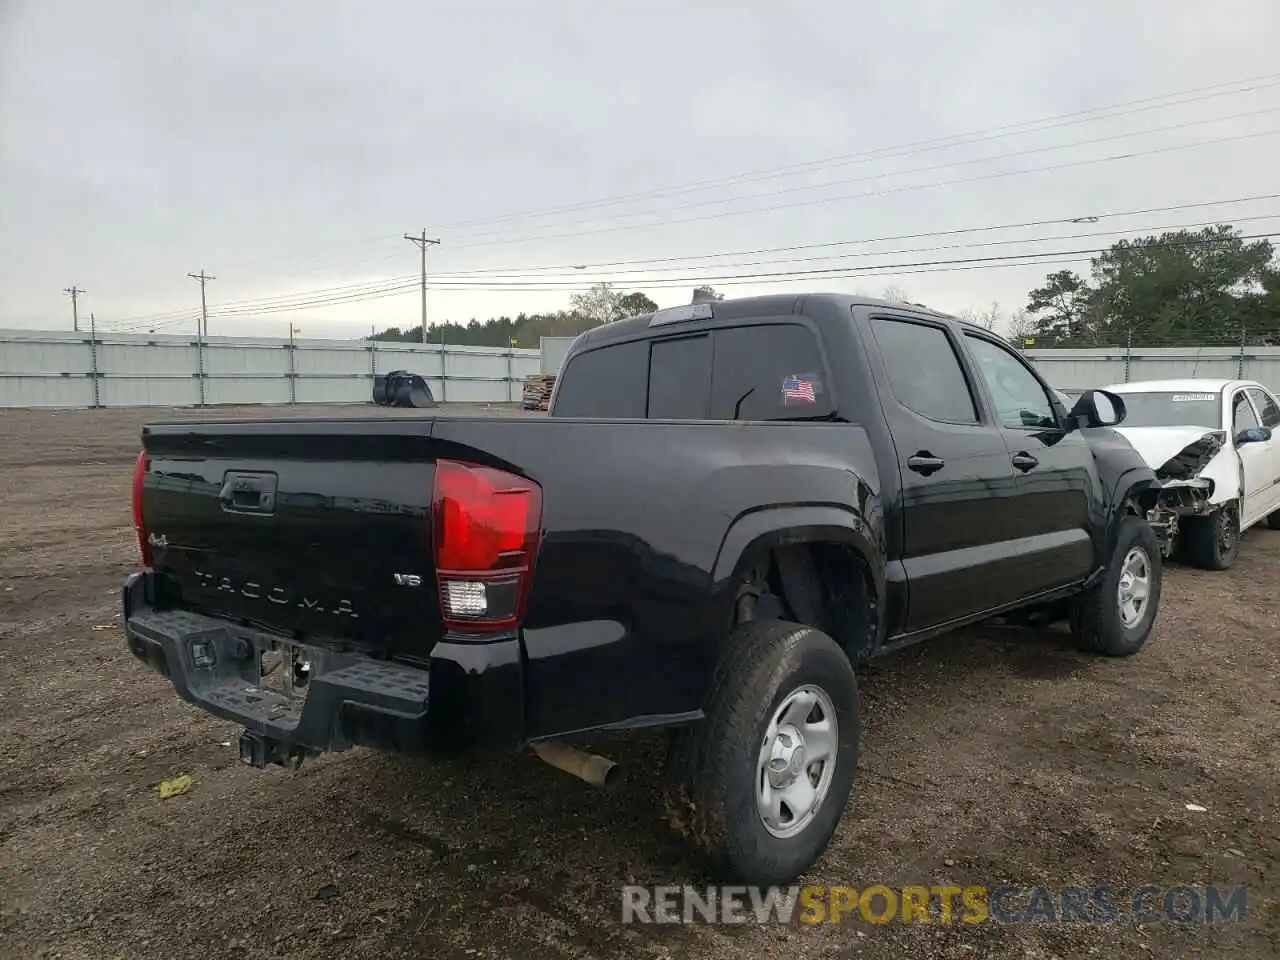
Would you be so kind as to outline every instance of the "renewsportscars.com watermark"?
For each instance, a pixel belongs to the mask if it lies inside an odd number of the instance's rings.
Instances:
[[[846,922],[947,924],[956,923],[1045,924],[1171,923],[1183,925],[1241,922],[1246,915],[1247,888],[1145,885],[1134,888],[1067,886],[1059,887],[1003,885],[999,886],[868,886],[714,887],[626,885],[622,889],[622,919],[623,923],[721,924],[826,924]]]

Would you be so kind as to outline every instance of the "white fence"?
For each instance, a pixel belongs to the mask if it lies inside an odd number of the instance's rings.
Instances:
[[[0,330],[0,407],[99,407],[370,402],[374,375],[402,369],[423,376],[437,400],[452,402],[519,402],[522,378],[540,372],[540,350],[335,340],[212,337],[199,342],[191,336],[143,334],[89,334],[57,331]]]
[[[1201,377],[1256,380],[1275,391],[1280,390],[1280,347],[1237,347],[1082,348],[1027,349],[1024,354],[1036,364],[1050,384],[1060,389],[1081,389],[1115,383],[1160,379]]]
[[[0,330],[0,407],[96,407],[369,402],[375,375],[403,369],[424,376],[437,400],[448,402],[519,402],[525,376],[558,371],[571,338],[543,338],[542,350],[362,341],[215,337],[199,342],[187,335],[89,334],[58,331]],[[1280,347],[1205,347],[1123,348],[1026,349],[1025,353],[1055,387],[1068,389],[1131,381],[1183,377],[1247,378],[1280,391]]]
[[[575,337],[540,337],[541,363],[540,372],[545,375],[558,376],[564,360],[572,343],[578,338]]]

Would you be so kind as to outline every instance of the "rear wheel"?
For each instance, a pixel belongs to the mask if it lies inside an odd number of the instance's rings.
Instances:
[[[1110,563],[1101,581],[1074,602],[1071,618],[1072,635],[1081,649],[1109,656],[1120,657],[1133,655],[1143,647],[1154,625],[1158,611],[1162,585],[1162,566],[1159,543],[1149,524],[1135,516],[1127,516],[1121,523]]]
[[[1210,516],[1184,519],[1182,526],[1183,550],[1188,561],[1195,566],[1209,570],[1225,570],[1233,564],[1238,554],[1240,538],[1240,525],[1238,505],[1233,502],[1223,505]]]
[[[1269,529],[1276,530],[1280,530],[1280,510],[1277,510],[1268,515],[1266,519],[1266,524]]]
[[[719,873],[740,883],[764,886],[789,883],[818,861],[834,833],[847,802],[855,778],[859,733],[858,700],[855,677],[847,656],[829,636],[813,628],[783,621],[765,620],[746,623],[732,632],[710,694],[705,722],[676,732],[668,763],[666,802],[671,825],[710,857]]]

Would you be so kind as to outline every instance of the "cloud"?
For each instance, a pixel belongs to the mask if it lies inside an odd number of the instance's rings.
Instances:
[[[975,2],[867,3],[652,3],[632,7],[570,0],[547,7],[497,0],[465,5],[394,0],[360,5],[321,0],[247,4],[9,0],[0,14],[0,287],[6,307],[0,325],[63,326],[69,321],[64,286],[86,287],[85,305],[107,320],[192,310],[199,291],[185,273],[205,267],[218,276],[210,304],[414,274],[418,254],[400,235],[426,226],[445,242],[431,254],[434,272],[661,257],[965,227],[1271,192],[1275,140],[1257,140],[945,186],[940,181],[1279,127],[1280,115],[1249,118],[1090,146],[1080,140],[1280,105],[1280,86],[959,146],[942,145],[775,178],[671,192],[673,186],[961,134],[1269,73],[1280,32],[1274,0],[1242,0],[1226,8],[1176,0],[1153,7],[1143,0],[1090,0],[1075,4]],[[891,283],[950,310],[1018,302],[1047,269],[1028,267],[824,282],[827,287],[878,291]],[[459,320],[563,306],[571,290],[432,290],[432,316]],[[298,313],[295,321],[356,336],[373,323],[413,324],[420,306],[411,290],[404,296]],[[921,188],[743,215],[726,215],[786,201],[878,190],[909,183]],[[626,275],[619,285],[644,290],[660,303],[683,302],[689,293]],[[861,184],[752,200],[771,191],[861,177]],[[1208,211],[1204,216],[1280,212],[1280,203]],[[803,286],[725,285],[735,294]],[[1056,148],[1035,157],[1008,155],[1040,146]],[[251,329],[252,317],[227,317],[226,324]],[[592,201],[637,194],[627,202],[592,205]],[[566,207],[553,216],[509,216]]]

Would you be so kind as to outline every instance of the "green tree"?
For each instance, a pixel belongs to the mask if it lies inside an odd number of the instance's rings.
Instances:
[[[1089,321],[1093,313],[1093,291],[1085,281],[1072,271],[1064,270],[1047,275],[1044,285],[1029,292],[1026,312],[1034,326],[1033,336],[1040,342],[1059,345],[1076,344],[1082,345],[1090,341]]]
[[[622,316],[634,316],[655,312],[659,306],[642,292],[635,292],[623,296],[619,303]]]
[[[724,294],[718,293],[712,286],[706,285],[702,285],[695,288],[692,295],[691,302],[708,301],[721,301],[725,299]]]
[[[1068,270],[1047,275],[1045,285],[1030,291],[1026,313],[1034,320],[1037,345],[1141,344],[1150,345],[1265,343],[1280,339],[1280,284],[1269,240],[1248,241],[1229,225],[1217,225],[1197,231],[1179,230],[1116,243],[1092,260],[1089,282]]]
[[[1145,343],[1239,343],[1243,327],[1255,311],[1274,254],[1269,240],[1245,241],[1231,226],[1219,225],[1193,232],[1182,230],[1117,243],[1093,260],[1092,271],[1098,304],[1105,317],[1108,342],[1123,342],[1130,334]]]
[[[610,283],[602,282],[594,285],[587,291],[572,295],[570,299],[570,310],[592,321],[596,325],[611,322],[621,317],[623,295],[615,290]]]

